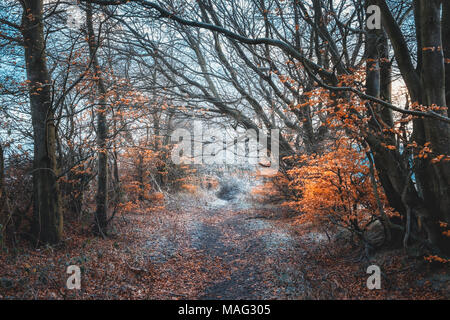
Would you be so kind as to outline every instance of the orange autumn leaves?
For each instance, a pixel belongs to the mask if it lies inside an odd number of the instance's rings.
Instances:
[[[122,210],[126,212],[130,212],[134,210],[139,211],[142,205],[149,206],[141,202],[148,201],[155,204],[160,203],[164,197],[162,193],[156,192],[153,181],[157,175],[163,173],[154,169],[164,167],[163,156],[161,151],[154,151],[147,147],[145,143],[138,144],[140,145],[126,148],[121,155],[121,168],[123,173],[121,177],[121,183],[125,198],[122,204]]]
[[[370,178],[368,160],[365,153],[358,151],[359,147],[346,138],[341,138],[335,142],[328,152],[321,155],[301,156],[298,161],[299,165],[288,171],[290,186],[300,197],[295,200],[286,201],[284,205],[301,213],[298,219],[299,223],[311,223],[316,226],[340,226],[364,229],[367,224],[378,210],[375,196]],[[383,194],[380,194],[386,213],[392,214],[392,210],[387,207],[387,202]]]

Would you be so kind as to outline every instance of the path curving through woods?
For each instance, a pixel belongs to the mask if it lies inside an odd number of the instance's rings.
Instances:
[[[262,208],[256,209],[238,197],[232,201],[211,198],[202,200],[203,204],[187,199],[182,200],[183,208],[178,208],[177,223],[179,233],[183,234],[181,244],[174,245],[174,241],[167,241],[159,246],[152,246],[153,251],[156,247],[160,248],[152,253],[155,264],[164,261],[171,262],[170,257],[184,258],[186,252],[194,252],[201,253],[203,270],[191,274],[193,283],[197,284],[202,283],[201,290],[193,291],[197,293],[187,296],[171,291],[174,296],[197,299],[297,299],[304,296],[305,289],[303,276],[298,265],[302,260],[302,252],[288,226],[268,217],[280,213],[276,208]],[[176,280],[176,276],[185,277],[184,274],[172,273]],[[155,240],[158,235],[151,235]],[[221,271],[215,273],[215,268]]]

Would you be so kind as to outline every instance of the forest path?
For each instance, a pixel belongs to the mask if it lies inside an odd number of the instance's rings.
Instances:
[[[203,203],[201,206],[186,201],[177,216],[177,230],[183,241],[178,241],[179,245],[174,245],[174,241],[166,241],[152,256],[158,260],[170,259],[167,255],[192,259],[202,259],[196,263],[201,267],[190,275],[192,283],[197,286],[201,283],[201,290],[197,290],[195,294],[187,297],[197,299],[297,299],[304,296],[304,285],[303,276],[298,266],[302,260],[302,252],[287,225],[265,217],[278,213],[266,209],[262,210],[243,205],[237,201],[226,201],[218,199]],[[173,281],[181,283],[185,275],[172,271]],[[185,254],[189,252],[202,253],[194,258]]]

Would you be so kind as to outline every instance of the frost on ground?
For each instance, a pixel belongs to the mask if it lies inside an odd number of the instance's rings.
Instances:
[[[418,269],[404,273],[405,266],[416,266],[397,252],[392,255],[382,255],[373,261],[361,261],[359,252],[355,248],[333,245],[324,234],[310,230],[304,230],[283,215],[280,208],[253,202],[249,194],[251,186],[243,181],[238,181],[238,191],[232,188],[222,187],[228,183],[225,179],[217,189],[200,189],[195,193],[182,193],[167,196],[165,209],[160,209],[129,213],[116,222],[117,233],[106,239],[93,238],[81,225],[61,247],[36,249],[27,248],[15,255],[0,255],[0,299],[7,299],[344,299],[443,298],[448,297],[448,292],[442,285],[442,274],[438,281],[426,278],[426,271]],[[381,265],[386,275],[384,288],[376,292],[367,290],[365,283],[367,276],[365,268],[372,263]],[[82,289],[74,291],[64,288],[67,278],[66,269],[69,264],[79,265],[82,270]],[[233,196],[226,200],[219,190],[232,190]],[[415,274],[411,279],[404,275]]]

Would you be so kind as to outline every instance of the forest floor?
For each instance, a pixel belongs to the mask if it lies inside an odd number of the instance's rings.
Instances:
[[[62,246],[37,249],[23,246],[13,254],[4,252],[0,257],[0,299],[449,299],[449,275],[442,269],[434,270],[422,260],[405,256],[400,250],[393,250],[375,255],[369,262],[358,249],[328,241],[325,235],[295,225],[285,212],[275,207],[250,204],[238,198],[229,202],[212,197],[196,198],[190,195],[182,194],[171,198],[164,209],[132,213],[116,219],[115,232],[107,239],[92,238],[87,229],[81,225],[71,230]],[[366,268],[373,263],[379,265],[383,271],[382,290],[368,290]],[[66,272],[67,265],[77,265],[82,269],[81,290],[67,290],[65,284],[69,276]]]

